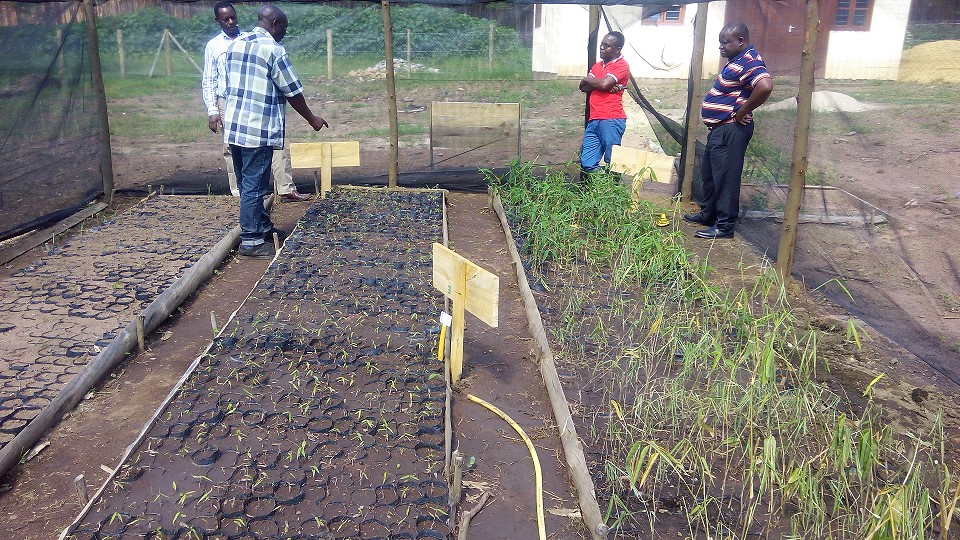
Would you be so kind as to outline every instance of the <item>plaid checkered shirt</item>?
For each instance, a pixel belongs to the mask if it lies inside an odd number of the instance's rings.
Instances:
[[[227,144],[250,148],[270,146],[277,148],[283,148],[286,100],[303,92],[303,87],[291,64],[285,49],[264,28],[256,27],[251,32],[234,40],[228,49],[226,59],[226,102],[224,114],[224,139]]]

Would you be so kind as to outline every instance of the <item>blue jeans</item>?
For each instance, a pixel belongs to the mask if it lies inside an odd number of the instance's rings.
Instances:
[[[715,219],[716,227],[723,231],[733,230],[739,216],[739,200],[742,174],[747,146],[754,132],[753,122],[745,125],[734,122],[715,127],[709,133],[701,162],[702,194],[701,209],[706,216]]]
[[[586,172],[592,172],[598,170],[601,156],[608,165],[611,159],[612,146],[620,144],[625,131],[626,119],[608,119],[606,120],[590,120],[585,127],[580,159],[582,168]]]
[[[273,229],[273,224],[263,205],[263,198],[272,192],[270,181],[270,170],[274,148],[270,147],[247,148],[234,145],[230,145],[234,168],[237,173],[238,185],[240,191],[239,216],[241,247],[252,247],[264,243],[264,235]]]

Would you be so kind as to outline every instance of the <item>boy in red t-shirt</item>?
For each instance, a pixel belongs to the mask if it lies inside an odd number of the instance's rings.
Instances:
[[[629,67],[621,52],[626,40],[622,33],[614,31],[607,34],[601,42],[599,52],[601,60],[595,64],[579,84],[579,89],[588,94],[589,116],[583,138],[580,160],[583,171],[588,173],[598,170],[601,158],[609,164],[613,145],[620,144],[626,125],[626,116],[622,102],[622,96],[630,76]]]

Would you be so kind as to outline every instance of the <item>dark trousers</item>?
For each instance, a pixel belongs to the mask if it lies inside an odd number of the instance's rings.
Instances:
[[[701,175],[703,188],[702,199],[700,203],[702,210],[707,217],[716,219],[716,227],[723,231],[733,230],[739,215],[739,197],[745,152],[754,130],[753,122],[746,125],[735,123],[724,124],[710,130],[701,163]]]
[[[274,148],[270,147],[247,148],[234,145],[229,145],[237,177],[240,196],[239,208],[240,240],[241,247],[252,247],[263,243],[265,234],[273,229],[273,224],[263,205],[263,198],[272,192],[270,181],[270,170]]]

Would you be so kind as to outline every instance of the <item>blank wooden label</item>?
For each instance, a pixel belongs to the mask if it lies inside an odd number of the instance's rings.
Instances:
[[[453,300],[457,274],[461,264],[466,264],[467,271],[466,275],[465,310],[478,317],[482,321],[492,327],[498,327],[498,311],[499,277],[471,262],[439,243],[433,243],[433,286],[447,296]]]
[[[520,138],[520,103],[431,102],[431,148],[454,148],[459,149],[472,148],[518,150]]]
[[[614,144],[612,151],[610,167],[612,171],[632,175],[636,175],[645,168],[650,168],[644,174],[642,178],[651,178],[650,171],[652,170],[655,176],[655,181],[662,183],[670,183],[674,166],[675,158],[671,156]]]
[[[331,167],[360,166],[360,146],[358,141],[324,141],[326,142],[290,143],[291,167],[299,169],[303,168],[318,169],[322,167],[324,146],[327,145],[331,154]]]

